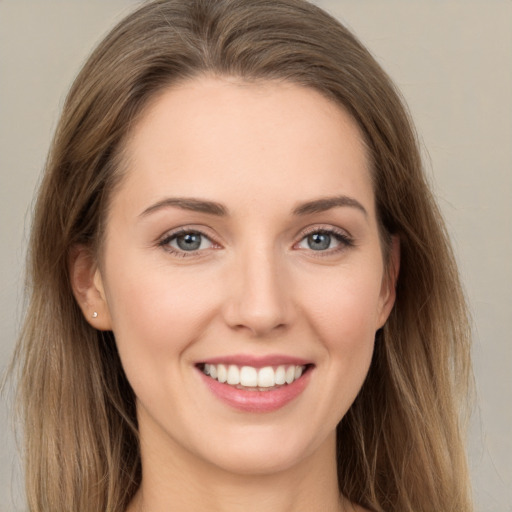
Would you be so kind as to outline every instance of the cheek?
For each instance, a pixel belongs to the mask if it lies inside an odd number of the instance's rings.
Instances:
[[[341,384],[351,395],[357,392],[367,373],[372,357],[380,305],[380,275],[370,271],[365,273],[355,271],[342,273],[325,281],[325,286],[321,289],[310,287],[316,292],[308,294],[308,304],[304,309],[317,337],[322,344],[332,369],[333,385]]]
[[[380,296],[381,280],[381,275],[370,271],[366,273],[356,269],[352,271],[340,272],[323,281],[324,287],[309,286],[309,290],[315,290],[308,295],[306,308],[309,312],[311,320],[324,335],[325,343],[348,344],[374,337],[377,327],[381,304]]]
[[[377,312],[379,308],[380,274],[367,267],[359,271],[355,267],[338,269],[325,279],[310,280],[307,293],[302,293],[303,317],[308,330],[320,344],[322,355],[319,359],[318,371],[321,372],[321,380],[316,393],[316,407],[324,413],[322,421],[316,426],[320,431],[333,430],[352,405],[367,375],[371,362],[374,348]]]
[[[164,267],[151,267],[147,265],[141,270],[133,272],[136,266],[127,262],[122,265],[112,266],[106,291],[114,332],[121,356],[137,358],[141,361],[150,358],[163,363],[165,355],[169,356],[169,350],[178,354],[200,336],[204,326],[214,314],[215,306],[214,286],[209,286],[199,275],[189,279],[186,272],[170,272]],[[122,271],[130,269],[130,275]]]

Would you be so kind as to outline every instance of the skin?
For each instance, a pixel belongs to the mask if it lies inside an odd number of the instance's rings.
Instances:
[[[154,101],[134,129],[126,145],[127,172],[112,201],[107,224],[106,237],[99,267],[79,249],[73,267],[74,291],[89,322],[98,329],[113,329],[125,372],[137,396],[143,475],[142,485],[128,511],[260,511],[302,511],[361,510],[338,496],[335,454],[335,429],[360,390],[369,367],[376,332],[385,322],[394,303],[394,282],[388,278],[381,249],[368,161],[360,131],[350,115],[312,89],[282,82],[248,83],[226,78],[202,77],[168,89]],[[234,354],[266,355],[282,354],[304,358],[312,363],[308,385],[298,397],[277,411],[261,413],[235,410],[211,394],[195,364],[201,360]],[[227,212],[223,216],[160,203],[169,198],[188,198],[218,202]],[[198,251],[180,251],[174,231],[181,229],[203,233]],[[349,204],[296,214],[303,203],[339,196],[350,197]],[[327,249],[312,250],[308,236],[319,231],[331,236]],[[390,265],[397,269],[398,249],[394,240]]]

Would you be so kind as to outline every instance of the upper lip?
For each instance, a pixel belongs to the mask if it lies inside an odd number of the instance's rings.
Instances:
[[[260,368],[268,366],[293,365],[304,366],[313,363],[305,359],[293,356],[279,354],[275,354],[263,356],[259,356],[246,354],[235,354],[231,355],[208,358],[197,363],[200,364],[224,364],[242,366],[250,366],[256,368]]]

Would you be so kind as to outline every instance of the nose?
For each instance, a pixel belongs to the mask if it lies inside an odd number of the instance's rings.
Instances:
[[[289,326],[293,317],[293,309],[291,289],[284,262],[269,250],[259,250],[240,256],[234,268],[230,269],[230,275],[227,281],[227,292],[228,298],[224,305],[224,319],[230,328],[241,331],[245,331],[254,337],[264,337],[283,330]]]

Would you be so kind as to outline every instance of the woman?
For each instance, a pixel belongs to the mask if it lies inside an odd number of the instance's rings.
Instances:
[[[470,378],[466,311],[453,258],[439,213],[423,176],[416,140],[404,107],[387,76],[352,34],[321,10],[300,0],[149,2],[119,24],[98,47],[77,77],[64,108],[37,201],[30,250],[31,296],[18,352],[25,424],[27,491],[30,510],[130,511],[159,510],[275,510],[470,511],[459,406]]]

